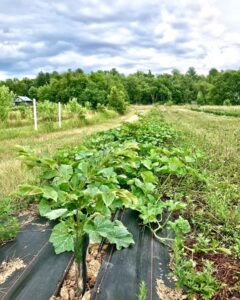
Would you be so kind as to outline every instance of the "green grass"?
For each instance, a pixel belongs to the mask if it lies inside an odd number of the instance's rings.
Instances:
[[[186,236],[184,244],[176,240],[173,247],[173,262],[174,273],[177,277],[179,286],[187,287],[189,296],[201,295],[202,299],[212,299],[213,295],[217,295],[217,299],[230,299],[233,292],[239,295],[239,272],[240,246],[240,191],[239,187],[240,177],[239,167],[240,163],[240,127],[238,119],[193,111],[186,106],[161,107],[164,117],[173,127],[179,131],[180,138],[176,143],[196,153],[201,153],[202,158],[198,163],[199,169],[206,177],[206,185],[202,187],[184,183],[179,186],[177,190],[172,190],[173,195],[183,195],[187,204],[187,208],[183,216],[189,220],[193,231]],[[196,272],[196,263],[201,266],[201,271]],[[167,187],[170,192],[171,187]]]
[[[204,171],[208,178],[208,184],[206,190],[200,191],[192,189],[190,200],[192,219],[206,234],[214,236],[214,230],[220,234],[224,244],[234,248],[240,246],[239,240],[237,237],[240,233],[240,191],[239,189],[240,175],[239,167],[240,163],[240,128],[239,121],[234,118],[221,117],[208,114],[200,114],[183,107],[164,107],[162,110],[166,119],[170,123],[181,132],[181,143],[185,144],[185,147],[194,151],[201,151],[203,157],[200,163],[200,168]],[[240,256],[240,247],[238,250]]]
[[[191,109],[192,111],[201,112],[212,114],[220,116],[235,117],[240,118],[240,107],[238,106],[203,106],[201,107],[191,107]]]
[[[50,132],[63,131],[69,129],[76,128],[80,128],[84,126],[92,125],[100,123],[108,119],[116,117],[118,115],[115,111],[107,110],[104,112],[90,112],[86,118],[75,118],[64,120],[62,120],[62,128],[58,128],[58,122],[53,122],[39,121],[38,130],[34,130],[33,125],[31,125],[20,127],[16,127],[4,128],[0,129],[0,141],[2,140],[22,137],[39,136],[42,134]]]

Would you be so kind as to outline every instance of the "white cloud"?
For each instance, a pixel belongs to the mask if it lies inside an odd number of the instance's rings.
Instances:
[[[33,2],[29,0],[14,0],[10,2],[6,0],[0,0],[0,78],[11,76],[25,76],[29,74],[35,74],[40,70],[51,71],[55,69],[63,71],[69,68],[82,68],[88,71],[99,69],[110,69],[115,66],[121,71],[127,73],[136,71],[152,69],[153,72],[160,72],[177,68],[185,73],[189,66],[193,66],[200,72],[206,73],[210,68],[215,67],[220,69],[239,68],[240,64],[240,35],[238,31],[240,24],[238,15],[240,4],[239,0],[198,0],[194,1],[190,0],[141,0],[137,1],[117,0],[113,4],[106,0],[78,0],[60,1],[37,0]]]

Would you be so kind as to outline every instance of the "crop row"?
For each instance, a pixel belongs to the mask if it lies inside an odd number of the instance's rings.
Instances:
[[[118,209],[129,208],[139,212],[140,223],[150,228],[154,235],[160,242],[173,247],[173,263],[178,280],[178,285],[187,287],[189,296],[198,293],[205,299],[211,299],[219,285],[218,281],[213,277],[213,269],[211,263],[206,261],[202,268],[193,279],[194,267],[194,261],[186,258],[187,253],[193,251],[192,247],[186,246],[185,238],[195,226],[182,216],[187,207],[187,190],[179,192],[179,187],[200,187],[205,185],[206,179],[197,169],[199,156],[191,154],[188,150],[177,147],[178,134],[171,126],[165,123],[158,111],[152,112],[148,116],[142,117],[137,122],[125,124],[119,128],[96,134],[76,148],[58,150],[54,156],[40,156],[27,149],[19,148],[19,152],[28,167],[32,168],[39,167],[41,172],[39,184],[33,185],[22,185],[17,192],[18,197],[28,197],[38,199],[40,215],[52,220],[59,220],[53,230],[50,239],[57,253],[68,251],[74,251],[76,264],[78,268],[78,276],[77,280],[79,293],[84,293],[86,283],[81,280],[85,262],[85,249],[89,241],[96,242],[103,238],[116,245],[117,249],[125,248],[134,243],[133,237],[126,227],[118,220],[112,220],[112,216]],[[167,228],[172,235],[163,239],[158,234],[163,228]]]

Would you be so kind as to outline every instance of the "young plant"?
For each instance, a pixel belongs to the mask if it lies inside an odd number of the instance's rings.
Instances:
[[[142,281],[140,285],[139,290],[138,300],[146,300],[147,298],[147,290],[146,285],[144,281]]]

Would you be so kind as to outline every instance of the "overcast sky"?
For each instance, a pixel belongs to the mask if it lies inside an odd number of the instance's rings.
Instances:
[[[116,68],[123,73],[130,73],[139,70],[146,71],[150,69],[155,73],[170,72],[174,67],[185,73],[189,66],[193,66],[201,73],[206,73],[210,68],[215,67],[219,69],[240,69],[240,0],[124,0],[16,0],[0,0],[0,79],[11,77],[33,76],[40,71],[64,71],[70,68],[72,69],[81,68],[86,71]]]

